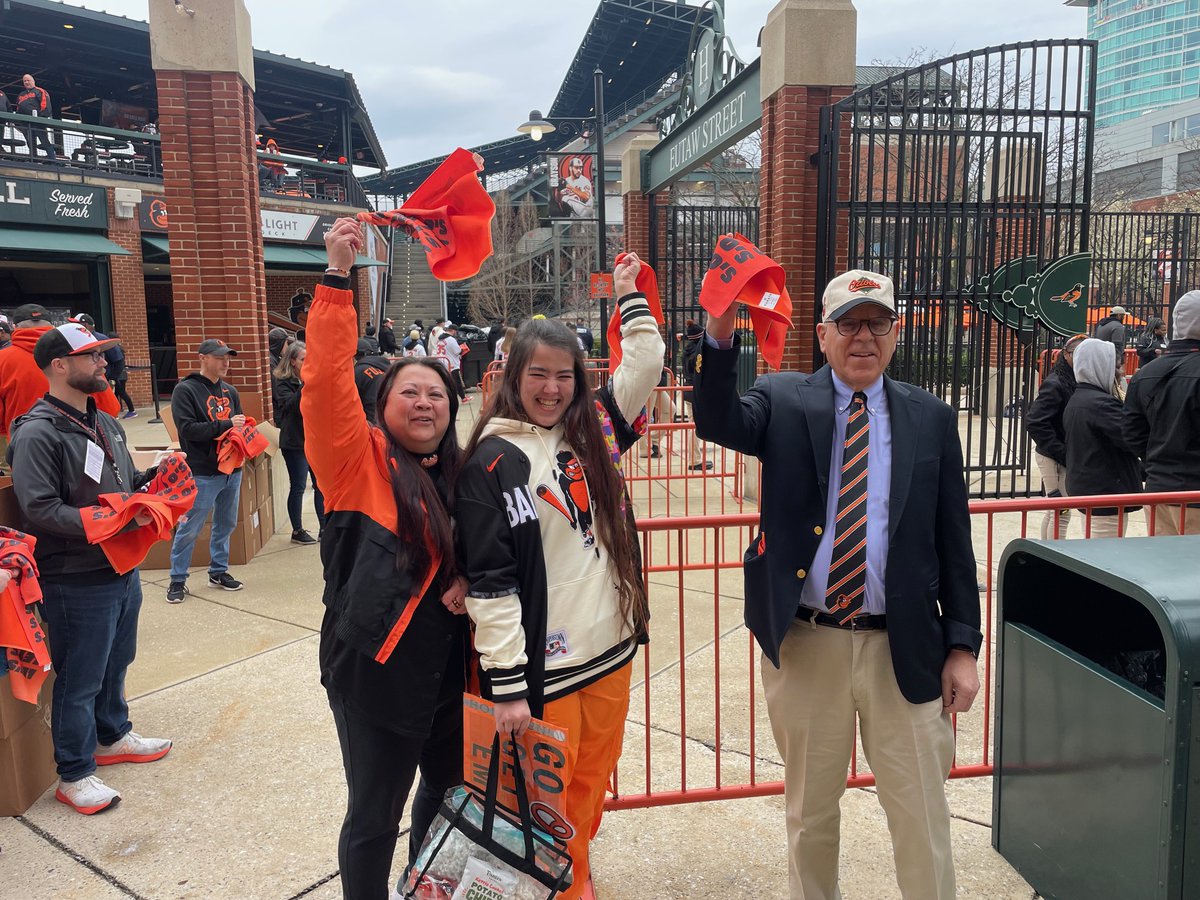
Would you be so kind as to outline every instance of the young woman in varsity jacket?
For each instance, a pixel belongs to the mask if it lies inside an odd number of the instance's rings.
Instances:
[[[360,225],[352,219],[339,219],[326,238],[330,265],[309,312],[301,408],[305,425],[305,452],[324,494],[327,519],[321,541],[325,613],[320,632],[319,663],[341,746],[350,798],[337,849],[345,898],[385,898],[401,817],[418,767],[422,775],[413,805],[408,858],[414,859],[446,790],[462,782],[462,695],[465,683],[468,626],[464,607],[465,579],[455,577],[455,556],[449,507],[459,455],[454,425],[458,400],[445,369],[433,360],[400,359],[381,380],[377,397],[378,427],[369,424],[358,396],[353,370],[359,329],[348,278],[334,270],[348,271],[364,242]]]
[[[633,285],[641,263],[632,255],[613,272],[620,300],[623,359],[603,390],[590,392],[575,332],[552,320],[526,321],[505,348],[509,355],[497,395],[476,426],[456,489],[455,511],[462,565],[470,584],[466,603],[473,622],[483,691],[495,704],[498,731],[522,734],[532,714],[567,729],[569,745],[565,795],[566,813],[578,833],[568,844],[574,866],[574,884],[563,898],[590,897],[588,844],[598,829],[606,787],[621,751],[633,658],[640,638],[644,638],[648,615],[630,509],[618,466],[620,454],[644,432],[644,406],[662,371],[664,344],[644,297]]]

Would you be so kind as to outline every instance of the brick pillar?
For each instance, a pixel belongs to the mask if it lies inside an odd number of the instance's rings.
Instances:
[[[359,267],[354,270],[351,286],[355,294],[355,305],[358,312],[360,334],[365,328],[366,324],[371,321],[370,271],[369,267]],[[376,323],[376,334],[381,323]]]
[[[783,369],[811,370],[817,345],[815,301],[825,286],[815,284],[817,231],[821,226],[817,219],[817,168],[809,161],[819,149],[821,108],[852,93],[855,80],[856,12],[850,0],[782,0],[769,14],[762,36],[761,76],[763,104],[759,247],[784,267],[793,304],[793,324],[784,353]]]
[[[151,49],[157,81],[165,195],[168,212],[174,313],[181,375],[195,369],[194,349],[203,338],[221,338],[238,351],[228,378],[239,390],[258,392],[270,409],[265,288],[254,125],[253,68],[249,16],[241,0],[211,0],[193,16],[178,16],[169,4],[150,4]]]
[[[128,256],[113,255],[109,258],[110,290],[115,325],[128,366],[148,366],[150,360],[147,326],[147,313],[140,227],[138,217],[120,218],[116,215],[113,188],[106,189],[109,224],[108,238],[129,252]],[[149,370],[130,370],[127,390],[137,406],[144,406],[152,404]]]

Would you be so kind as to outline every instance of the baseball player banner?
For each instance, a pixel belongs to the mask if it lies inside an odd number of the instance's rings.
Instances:
[[[596,169],[596,154],[584,153],[547,154],[549,190],[549,218],[554,219],[567,219],[577,221],[588,221],[597,219],[597,203],[595,179]]]

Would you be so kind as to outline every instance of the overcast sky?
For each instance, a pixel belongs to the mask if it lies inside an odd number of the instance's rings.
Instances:
[[[352,71],[392,167],[513,135],[532,107],[547,111],[597,7],[597,0],[440,0],[436,3],[392,0],[244,0],[251,13],[254,47]],[[1020,40],[1083,37],[1087,28],[1084,9],[1064,7],[1060,0],[855,0],[858,16],[858,64],[909,59],[916,50],[923,59]],[[758,56],[755,38],[776,0],[726,0],[728,28],[739,55],[748,62]],[[169,4],[172,0],[66,0],[70,4],[148,20],[148,2]]]

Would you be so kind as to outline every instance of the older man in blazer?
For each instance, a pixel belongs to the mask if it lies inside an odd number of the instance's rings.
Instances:
[[[825,290],[818,339],[829,364],[812,374],[786,372],[764,375],[739,399],[736,388],[735,310],[708,320],[706,337],[688,359],[694,376],[693,402],[698,435],[762,461],[761,528],[745,555],[745,619],[763,651],[763,681],[774,735],[784,762],[792,900],[838,899],[839,807],[853,750],[856,717],[891,833],[899,885],[904,898],[952,898],[955,891],[948,808],[944,788],[955,750],[950,714],[968,711],[979,688],[976,659],[981,645],[980,610],[957,418],[951,407],[919,388],[883,376],[896,347],[898,333],[892,281],[884,275],[855,269],[834,279]]]

